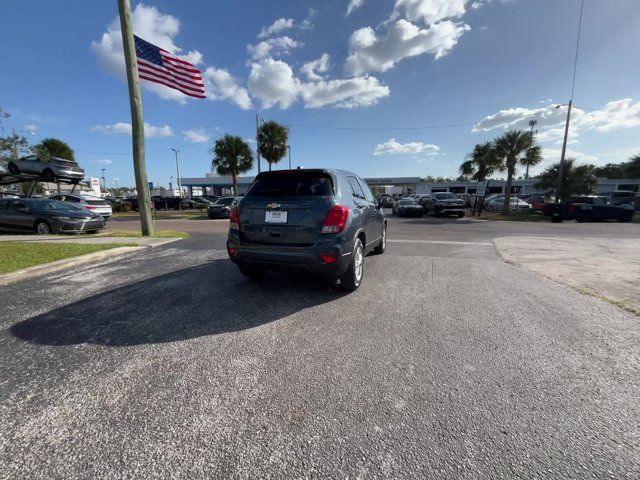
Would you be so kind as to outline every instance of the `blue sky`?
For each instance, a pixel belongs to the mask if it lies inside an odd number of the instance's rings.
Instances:
[[[175,172],[172,147],[181,148],[182,176],[202,176],[211,169],[209,149],[216,137],[229,130],[248,139],[255,136],[255,114],[290,125],[294,165],[348,168],[365,176],[455,176],[459,165],[475,143],[499,136],[506,128],[526,127],[530,118],[539,120],[539,138],[545,150],[545,165],[558,160],[564,109],[553,109],[550,105],[568,102],[580,0],[356,0],[290,1],[239,0],[228,2],[166,1],[132,2],[136,34],[197,63],[207,80],[208,100],[188,100],[162,87],[143,85],[143,104],[150,137],[146,139],[148,179],[166,186]],[[31,2],[12,0],[4,3],[5,22],[1,34],[5,67],[0,77],[0,106],[11,114],[4,127],[37,129],[33,141],[49,135],[69,142],[89,175],[98,176],[104,167],[109,185],[115,176],[121,185],[133,185],[129,134],[130,113],[122,62],[116,1],[89,2],[83,1]],[[575,100],[577,107],[570,139],[570,155],[597,164],[623,160],[640,151],[640,64],[636,53],[640,40],[640,11],[637,0],[586,0]]]

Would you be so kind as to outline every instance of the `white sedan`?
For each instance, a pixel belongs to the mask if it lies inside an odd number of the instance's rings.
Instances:
[[[531,209],[531,205],[528,203],[518,198],[517,195],[511,195],[509,203],[509,210],[512,212],[529,212]],[[503,210],[504,200],[505,199],[504,195],[499,195],[490,199],[485,206],[488,211],[493,212],[500,212]]]

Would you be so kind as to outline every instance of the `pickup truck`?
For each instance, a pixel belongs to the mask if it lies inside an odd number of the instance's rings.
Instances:
[[[633,205],[613,205],[608,202],[609,198],[602,196],[590,196],[574,196],[567,202],[563,202],[559,204],[546,204],[552,222],[557,223],[567,220],[575,220],[578,222],[595,221],[614,220],[621,222],[630,222],[635,214]]]

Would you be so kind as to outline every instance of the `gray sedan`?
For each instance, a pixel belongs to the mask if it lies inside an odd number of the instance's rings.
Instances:
[[[22,198],[18,199],[8,199],[0,200],[0,231],[11,232],[33,232],[39,234],[95,232],[104,228],[105,224],[104,218],[88,211],[78,209],[68,204],[56,200],[35,198]]]

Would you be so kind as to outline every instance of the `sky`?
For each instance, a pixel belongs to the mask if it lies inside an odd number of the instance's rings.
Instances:
[[[146,137],[146,161],[149,180],[166,187],[176,174],[173,148],[179,148],[182,177],[201,177],[211,170],[212,143],[225,132],[241,136],[255,148],[255,115],[289,126],[293,166],[346,168],[366,177],[412,176],[457,177],[460,164],[476,143],[491,140],[512,128],[528,129],[529,121],[535,118],[545,160],[533,173],[559,160],[566,107],[570,97],[580,0],[278,0],[190,1],[150,0],[143,3],[132,1],[134,28],[137,35],[194,63],[204,74],[208,99],[191,99],[165,87],[142,81]],[[96,2],[61,0],[55,2],[4,0],[1,38],[5,67],[0,74],[0,107],[13,115],[2,122],[6,133],[12,128],[36,132],[28,138],[34,143],[47,136],[68,141],[88,176],[100,176],[103,167],[108,185],[133,185],[129,105],[116,0]],[[640,44],[640,6],[637,0],[586,0],[568,152],[580,162],[599,164],[624,161],[640,151],[640,73],[637,49]]]

